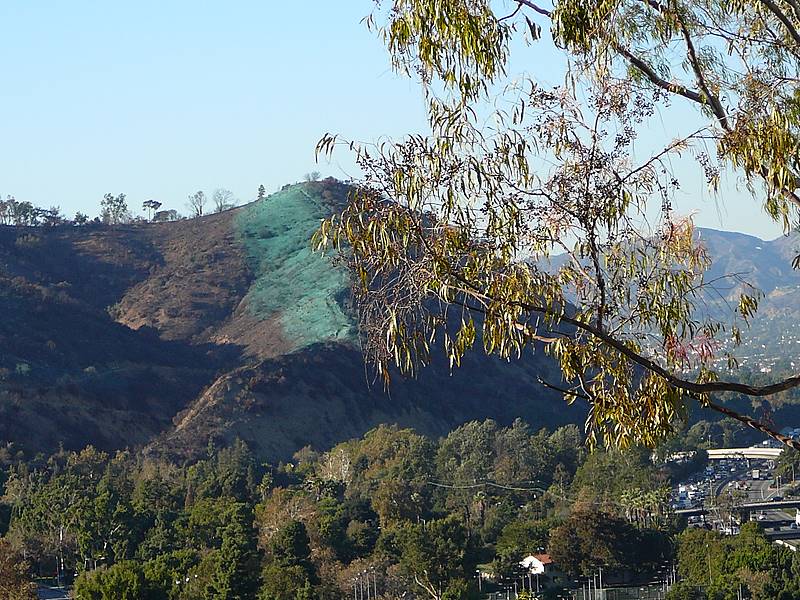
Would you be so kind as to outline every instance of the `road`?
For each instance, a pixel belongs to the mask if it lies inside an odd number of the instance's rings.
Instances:
[[[63,588],[55,588],[43,585],[39,585],[37,589],[37,594],[39,599],[50,600],[69,600],[69,596],[67,595],[67,591]]]
[[[744,504],[761,504],[760,508],[751,508],[749,514],[741,515],[746,519],[757,520],[769,536],[789,540],[800,540],[800,527],[795,526],[798,500],[797,496],[783,499],[789,506],[783,506],[771,500],[776,496],[785,496],[786,485],[779,490],[769,487],[775,481],[769,477],[772,470],[764,463],[753,461],[731,461],[724,465],[722,470],[716,469],[717,475],[713,478],[706,477],[699,480],[695,477],[688,480],[686,485],[697,491],[704,486],[707,494],[702,508],[681,509],[676,512],[687,515],[692,520],[700,516],[707,523],[713,523],[715,528],[724,529],[738,525],[737,510],[730,512],[723,507],[731,504],[726,501],[729,490],[739,499],[734,504],[740,507]],[[752,479],[753,468],[759,469],[763,478]],[[700,523],[695,519],[694,524]]]
[[[775,523],[782,522],[795,522],[795,511],[791,509],[768,509],[763,511],[765,518],[759,521],[768,532],[773,531],[780,531],[786,533],[792,531],[797,531],[797,538],[800,539],[800,529],[793,530],[787,525],[778,526],[780,529],[774,529]],[[776,490],[769,486],[775,482],[771,479],[763,479],[755,480],[748,478],[743,480],[748,482],[749,488],[747,492],[747,502],[758,502],[770,499],[783,490]]]

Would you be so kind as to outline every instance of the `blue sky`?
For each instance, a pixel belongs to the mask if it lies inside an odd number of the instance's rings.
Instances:
[[[337,152],[333,165],[314,165],[314,145],[329,130],[363,142],[425,129],[424,105],[416,85],[392,73],[384,46],[359,22],[372,8],[372,0],[284,2],[245,2],[171,1],[109,2],[73,0],[66,2],[2,2],[0,10],[0,192],[42,205],[60,205],[65,212],[96,214],[102,194],[125,192],[133,209],[150,197],[163,202],[165,207],[185,211],[186,196],[199,189],[230,188],[241,201],[252,199],[262,182],[270,192],[312,170],[342,178],[358,175],[346,151]],[[723,201],[716,201],[697,183],[683,188],[676,205],[683,213],[697,209],[699,225],[743,231],[770,238],[780,234],[751,201],[727,186]],[[558,84],[553,55],[541,46],[526,50],[516,65],[540,72]]]

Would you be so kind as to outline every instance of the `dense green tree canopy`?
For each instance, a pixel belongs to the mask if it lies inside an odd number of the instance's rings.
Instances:
[[[679,154],[693,155],[710,187],[716,190],[722,169],[731,169],[746,179],[754,201],[787,229],[798,223],[798,59],[800,55],[800,8],[791,0],[667,0],[558,0],[549,8],[528,0],[397,0],[379,5],[367,21],[384,39],[396,69],[419,79],[425,93],[432,133],[374,147],[350,143],[366,176],[344,211],[323,224],[316,238],[319,248],[339,249],[354,271],[366,347],[385,378],[392,363],[411,374],[430,360],[432,345],[442,342],[454,367],[473,346],[510,359],[539,346],[559,361],[564,382],[546,382],[571,401],[580,396],[591,404],[588,438],[618,445],[655,445],[673,430],[691,401],[720,410],[785,442],[796,444],[751,418],[732,412],[713,401],[720,391],[764,397],[800,384],[800,376],[758,387],[737,381],[735,357],[721,351],[723,341],[739,342],[758,306],[758,293],[745,285],[724,316],[708,307],[715,283],[704,276],[710,262],[690,219],[672,211],[672,196],[681,183],[669,167]],[[632,152],[639,131],[649,127],[667,104],[681,102],[697,109],[699,127],[687,132],[675,123],[676,139],[646,140],[647,152]],[[564,58],[566,85],[552,89],[537,82],[537,65],[510,60],[522,43],[549,45]],[[317,150],[327,154],[341,141],[326,134]]]
[[[323,453],[304,448],[289,464],[256,466],[243,443],[209,451],[207,459],[184,466],[123,451],[113,456],[91,448],[30,459],[0,454],[0,511],[9,515],[8,529],[0,539],[0,586],[28,595],[30,576],[71,580],[76,573],[75,598],[92,600],[132,597],[150,600],[242,598],[272,600],[350,597],[368,584],[384,598],[403,598],[411,589],[421,598],[465,600],[477,594],[476,567],[494,572],[496,583],[484,582],[484,591],[520,581],[520,561],[531,553],[561,547],[567,563],[579,570],[600,564],[609,574],[616,567],[650,580],[663,560],[663,542],[674,530],[674,520],[662,518],[669,507],[659,495],[669,473],[652,465],[646,452],[632,450],[587,454],[576,427],[534,432],[520,420],[505,428],[494,421],[468,423],[436,441],[409,430],[383,426]],[[620,475],[616,486],[605,482],[616,469]],[[579,545],[564,544],[574,534]]]
[[[472,572],[474,565],[471,561],[469,538],[465,529],[457,518],[450,517],[419,524],[406,524],[397,532],[397,545],[401,567],[409,574],[418,588],[433,600],[443,600],[449,591],[452,598],[460,598],[460,586],[459,579],[466,573]]]
[[[702,529],[688,529],[678,539],[678,564],[683,583],[673,597],[692,597],[691,589],[703,587],[701,598],[736,598],[740,592],[752,599],[797,598],[800,593],[798,574],[800,566],[797,556],[787,548],[770,543],[758,525],[752,522],[743,525],[739,536],[727,536]]]

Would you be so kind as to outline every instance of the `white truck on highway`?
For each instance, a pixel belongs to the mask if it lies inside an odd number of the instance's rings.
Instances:
[[[753,469],[752,472],[752,479],[755,480],[759,480],[760,478],[760,470],[758,469]]]

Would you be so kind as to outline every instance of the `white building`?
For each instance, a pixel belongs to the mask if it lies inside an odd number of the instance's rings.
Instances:
[[[530,575],[539,575],[550,574],[550,572],[554,570],[554,563],[550,556],[546,554],[538,554],[525,557],[520,563],[521,566],[527,570]]]

